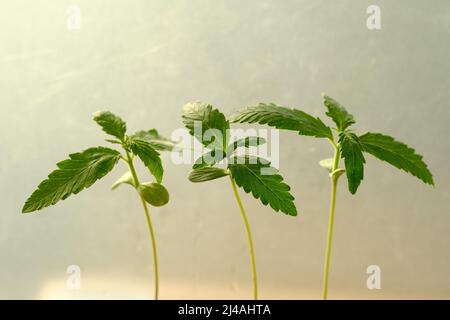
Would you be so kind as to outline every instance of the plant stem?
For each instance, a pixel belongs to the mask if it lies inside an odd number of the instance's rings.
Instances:
[[[230,177],[231,184],[233,188],[234,194],[240,209],[245,226],[248,238],[248,241],[251,261],[252,267],[253,289],[254,296],[254,300],[258,300],[258,290],[257,277],[255,257],[253,243],[252,236],[248,220],[240,197],[235,183],[232,177],[228,176]]]
[[[330,208],[328,230],[327,244],[326,248],[325,261],[323,271],[323,299],[326,300],[328,293],[328,283],[330,263],[332,242],[334,221],[335,208],[336,198],[337,185],[339,177],[339,174],[335,174],[335,170],[337,170],[339,165],[340,153],[339,147],[333,142],[332,142],[335,152],[333,162],[333,166],[330,174],[331,186],[331,191]]]
[[[156,241],[154,231],[151,220],[147,204],[144,198],[139,194],[145,213],[147,222],[151,240],[153,256],[154,267],[155,285],[155,300],[158,300],[159,292],[158,260],[157,258]],[[140,184],[137,174],[132,161],[132,158],[128,151],[126,151],[127,159],[128,164],[134,180],[135,186],[139,186]]]

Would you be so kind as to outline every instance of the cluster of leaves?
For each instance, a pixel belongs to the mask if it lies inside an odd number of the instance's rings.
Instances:
[[[59,201],[68,198],[71,194],[76,194],[92,185],[111,171],[121,158],[128,162],[128,159],[117,150],[105,147],[93,147],[78,153],[70,154],[69,158],[56,164],[58,168],[48,175],[48,179],[42,181],[26,202],[22,210],[23,213],[33,212],[55,204]],[[168,203],[168,193],[161,184],[164,172],[159,151],[173,150],[175,143],[159,135],[155,129],[147,131],[139,131],[131,135],[126,135],[127,128],[125,122],[119,117],[107,111],[94,113],[94,119],[107,134],[111,135],[114,139],[106,139],[109,143],[121,145],[127,155],[139,157],[156,180],[156,184],[148,183],[138,184],[130,171],[126,173],[113,185],[113,189],[124,183],[130,184],[138,190],[148,203],[155,204]]]
[[[230,143],[230,122],[219,110],[206,103],[197,102],[184,105],[182,117],[184,125],[195,138],[206,147],[208,151],[196,160],[189,178],[190,182],[203,182],[227,176],[231,177],[239,187],[243,188],[246,193],[250,193],[265,205],[270,205],[274,210],[293,216],[297,216],[297,210],[294,203],[294,198],[290,193],[290,188],[278,173],[277,169],[273,168],[267,160],[247,155],[240,156],[236,153],[238,149],[258,146],[267,142],[261,137],[246,137]],[[217,165],[223,160],[226,164],[226,168],[222,168]]]
[[[302,111],[272,104],[261,104],[243,109],[231,117],[231,122],[242,123],[253,123],[266,124],[275,128],[295,131],[302,135],[329,139],[338,149],[344,161],[349,191],[354,195],[364,177],[364,168],[365,162],[364,153],[368,153],[375,157],[411,174],[428,184],[434,185],[432,174],[423,160],[421,155],[417,154],[415,150],[389,136],[378,133],[368,132],[362,135],[357,134],[350,129],[355,122],[353,116],[338,102],[327,95],[323,95],[323,101],[327,110],[326,115],[332,119],[336,126],[337,136],[336,142],[332,129],[321,120]]]

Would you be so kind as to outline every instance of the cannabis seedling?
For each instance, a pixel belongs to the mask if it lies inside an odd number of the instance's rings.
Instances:
[[[334,150],[334,158],[321,160],[319,164],[328,170],[331,181],[331,192],[330,211],[323,280],[323,298],[327,300],[328,283],[336,197],[336,191],[339,177],[345,172],[347,177],[350,194],[355,194],[364,176],[364,168],[365,160],[363,152],[369,153],[373,156],[413,175],[427,184],[434,185],[432,174],[429,170],[419,154],[413,149],[389,136],[378,133],[369,132],[359,136],[351,130],[350,126],[355,123],[353,116],[340,104],[330,97],[323,94],[323,101],[327,110],[326,115],[331,118],[336,125],[337,138],[334,137],[332,130],[319,119],[297,109],[291,109],[273,104],[259,104],[258,106],[245,108],[232,117],[232,122],[266,124],[275,128],[295,131],[302,135],[328,139]],[[345,170],[339,166],[341,157],[344,161]]]
[[[182,114],[183,122],[191,134],[209,150],[196,161],[189,176],[191,182],[202,182],[228,176],[238,205],[240,209],[248,238],[248,242],[251,262],[253,283],[253,294],[255,301],[258,297],[258,285],[253,241],[248,219],[236,186],[243,188],[246,193],[250,193],[265,205],[269,204],[276,212],[280,211],[291,216],[297,216],[297,211],[293,201],[294,197],[289,193],[290,187],[283,182],[283,178],[278,174],[276,169],[270,166],[270,162],[262,158],[251,156],[247,153],[243,156],[238,154],[238,148],[244,148],[255,147],[265,143],[265,139],[258,137],[246,137],[229,144],[230,136],[230,123],[220,111],[205,103],[198,102],[185,105]],[[226,169],[216,166],[221,162],[225,163]]]
[[[27,213],[40,210],[67,198],[73,194],[77,194],[84,189],[89,187],[110,172],[120,159],[128,165],[129,170],[113,184],[112,190],[123,184],[129,184],[137,190],[144,209],[152,243],[155,278],[155,299],[158,299],[158,267],[155,236],[148,208],[147,203],[157,207],[165,205],[169,200],[169,194],[165,187],[161,184],[164,172],[159,152],[165,150],[170,151],[176,145],[168,139],[161,137],[155,129],[147,131],[139,131],[130,136],[126,135],[126,123],[119,117],[107,111],[94,113],[94,120],[102,127],[103,131],[115,138],[105,140],[113,144],[119,145],[123,148],[124,156],[117,150],[104,147],[93,147],[78,153],[70,154],[68,159],[57,163],[58,169],[49,174],[48,179],[42,181],[26,202],[21,213]],[[133,162],[134,156],[138,156],[154,177],[156,182],[140,183]]]

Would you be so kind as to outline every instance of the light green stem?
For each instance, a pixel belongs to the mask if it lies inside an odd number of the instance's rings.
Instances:
[[[332,144],[335,150],[335,153],[333,161],[333,166],[330,174],[331,186],[331,191],[330,208],[328,230],[327,244],[326,248],[325,261],[323,269],[323,299],[326,300],[328,293],[328,284],[330,264],[331,252],[333,233],[334,219],[336,198],[337,184],[338,184],[339,174],[335,174],[335,170],[337,170],[339,166],[340,154],[340,150],[333,141]]]
[[[145,213],[148,226],[151,239],[154,266],[155,286],[155,300],[158,300],[159,292],[159,287],[158,264],[156,242],[155,235],[150,216],[147,204],[144,198],[140,194],[140,197]],[[126,151],[127,159],[128,164],[134,180],[135,186],[139,186],[140,184],[137,174],[132,161],[132,158],[128,151]]]
[[[252,236],[248,220],[241,200],[235,183],[232,177],[230,175],[230,180],[233,188],[234,194],[240,209],[245,226],[248,238],[249,249],[250,253],[252,269],[253,286],[254,300],[258,300],[258,290],[257,277],[255,257],[253,243]]]

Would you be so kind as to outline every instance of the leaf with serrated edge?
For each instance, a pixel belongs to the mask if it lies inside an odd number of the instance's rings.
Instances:
[[[177,144],[176,142],[169,139],[160,135],[158,131],[155,129],[151,129],[147,131],[142,130],[137,132],[130,137],[133,138],[139,138],[148,142],[152,145],[153,148],[159,151],[171,151],[175,148]]]
[[[346,173],[348,182],[348,186],[350,193],[355,194],[360,184],[364,177],[364,166],[365,160],[363,155],[362,150],[358,137],[354,133],[346,131],[347,132],[342,132],[339,136],[339,142],[341,149],[341,154],[344,160]]]
[[[323,101],[324,105],[327,107],[328,111],[326,114],[328,116],[335,122],[339,131],[343,131],[351,125],[355,123],[352,115],[338,102],[332,98],[322,93]]]
[[[229,138],[228,135],[229,123],[221,112],[207,103],[197,102],[186,104],[183,108],[182,118],[184,124],[192,136],[193,136],[205,146],[211,149],[225,150],[227,145],[226,144]],[[205,134],[210,135],[210,139],[204,139]],[[195,126],[199,125],[199,127]]]
[[[375,157],[392,165],[397,168],[409,173],[428,184],[434,185],[433,177],[425,162],[423,161],[423,157],[416,153],[414,149],[401,142],[397,141],[392,137],[378,133],[371,133],[369,132],[359,137],[363,151],[369,153]]]
[[[116,137],[122,141],[124,138],[126,131],[126,123],[119,117],[108,111],[98,111],[93,114],[94,118],[94,121],[98,123],[106,133]]]
[[[261,174],[261,169],[270,169],[274,172],[278,172],[274,168],[270,167],[270,163],[265,160],[254,163],[246,157],[243,159],[234,159],[232,164],[228,166],[232,177],[238,186],[244,189],[245,193],[251,193],[257,199],[259,199],[265,205],[269,204],[276,212],[280,211],[286,214],[293,216],[297,216],[297,210],[294,203],[294,197],[289,193],[290,188],[287,184],[283,182],[283,177],[278,174],[265,175]]]
[[[260,145],[262,145],[266,143],[266,139],[262,137],[258,137],[250,136],[252,137],[247,137],[239,139],[228,146],[228,152],[229,154],[233,152],[237,149],[242,147],[247,148],[252,147],[256,147]]]
[[[273,104],[266,104],[262,103],[257,106],[245,108],[234,115],[230,118],[232,122],[239,123],[254,123],[265,124],[278,129],[282,129],[296,131],[301,135],[302,135],[333,139],[332,130],[319,119],[297,109],[291,109]]]
[[[190,174],[188,178],[190,181],[196,183],[208,181],[220,178],[228,175],[229,174],[227,170],[221,168],[209,167],[204,167],[206,168],[201,168],[193,170]]]
[[[112,149],[101,147],[94,147],[79,153],[74,153],[69,155],[69,159],[57,163],[58,169],[49,174],[48,179],[41,182],[38,187],[28,199],[21,212],[26,213],[36,211],[55,204],[59,201],[67,198],[72,194],[76,194],[84,189],[89,187],[112,170],[120,158],[120,153]]]
[[[145,140],[135,137],[130,137],[128,143],[131,150],[133,154],[137,155],[155,178],[158,183],[162,183],[163,174],[164,172],[159,152],[155,150],[151,144]]]

